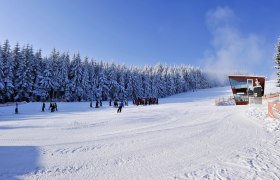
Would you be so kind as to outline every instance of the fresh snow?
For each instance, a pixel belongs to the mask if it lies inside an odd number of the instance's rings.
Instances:
[[[89,107],[89,102],[64,103],[58,103],[58,112],[40,112],[42,103],[31,103],[19,105],[19,114],[14,114],[14,106],[0,107],[0,179],[115,179],[263,179],[280,179],[280,125],[279,120],[274,120],[266,116],[266,106],[259,105],[249,106],[214,106],[215,98],[230,96],[231,92],[230,87],[220,87],[179,94],[166,98],[160,99],[159,105],[143,106],[135,106],[130,103],[128,107],[123,108],[123,113],[116,113],[117,109],[108,106],[108,102],[103,102],[103,107],[97,109]],[[274,81],[268,81],[266,85],[265,93],[278,91]],[[47,109],[50,104],[46,103]]]

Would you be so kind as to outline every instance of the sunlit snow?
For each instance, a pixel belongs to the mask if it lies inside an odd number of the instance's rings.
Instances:
[[[58,112],[41,112],[41,103],[30,103],[18,106],[20,114],[14,114],[14,106],[0,107],[0,179],[150,179],[258,179],[280,179],[280,122],[266,117],[266,107],[258,105],[252,106],[214,106],[214,98],[230,96],[231,92],[230,87],[220,87],[179,94],[159,100],[159,105],[135,106],[130,103],[128,107],[124,108],[122,113],[117,113],[117,109],[108,106],[108,102],[104,102],[102,108],[89,108],[89,102],[58,103]],[[274,86],[274,82],[270,81],[266,85],[265,93],[279,91]]]

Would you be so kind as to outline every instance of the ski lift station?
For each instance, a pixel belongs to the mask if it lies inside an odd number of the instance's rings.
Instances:
[[[264,95],[265,81],[265,77],[263,76],[255,76],[237,75],[230,75],[229,77],[228,75],[234,99],[236,105],[248,105],[249,103],[250,97],[253,98],[253,97],[262,99],[260,98]]]

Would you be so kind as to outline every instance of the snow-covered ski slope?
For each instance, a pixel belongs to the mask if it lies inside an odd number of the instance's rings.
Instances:
[[[42,103],[32,103],[20,105],[18,115],[14,115],[14,107],[0,107],[0,179],[107,179],[144,179],[142,180],[153,179],[159,180],[164,179],[280,179],[280,128],[279,121],[273,121],[265,116],[265,106],[214,106],[214,98],[231,95],[230,87],[221,87],[180,94],[160,100],[160,105],[142,106],[136,106],[130,105],[124,108],[122,113],[117,113],[115,108],[109,107],[106,101],[101,109],[89,108],[89,103],[84,102],[78,103],[58,103],[58,112],[40,112]],[[274,86],[274,82],[267,82],[265,93],[279,91]]]

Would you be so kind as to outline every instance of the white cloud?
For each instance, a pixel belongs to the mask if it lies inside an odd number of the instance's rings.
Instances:
[[[227,26],[233,23],[233,22],[236,18],[235,14],[234,13],[230,8],[226,7],[220,8],[222,7],[219,7],[214,10],[209,11],[206,15],[206,21],[208,26],[212,28],[216,28],[222,26],[220,25]]]
[[[261,61],[264,57],[265,51],[262,47],[264,46],[264,40],[259,36],[255,34],[243,34],[238,28],[236,23],[237,17],[231,9],[227,7],[219,7],[214,10],[210,11],[206,14],[206,22],[209,29],[213,37],[212,40],[212,50],[207,50],[204,54],[205,68],[211,73],[213,73],[223,78],[226,75],[236,72],[244,71],[256,74],[258,73],[254,71],[254,67],[260,65]]]

